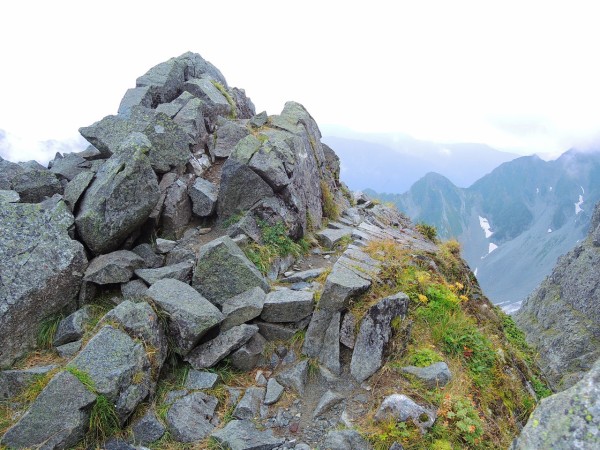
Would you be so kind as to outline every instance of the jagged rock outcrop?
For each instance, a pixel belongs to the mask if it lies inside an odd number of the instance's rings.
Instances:
[[[63,201],[52,199],[43,203],[35,204],[0,203],[0,330],[0,367],[7,366],[33,346],[42,321],[64,310],[74,310],[76,306],[76,298],[83,275],[87,265],[87,259],[82,245],[69,237],[75,220]]]
[[[520,435],[512,445],[511,450],[547,449],[560,450],[569,450],[573,449],[592,450],[600,447],[600,362],[599,359],[587,374],[573,386],[563,391],[542,400],[527,422]]]
[[[555,389],[564,389],[576,383],[600,356],[600,247],[597,242],[600,231],[600,203],[595,209],[588,237],[573,250],[559,259],[552,273],[526,301],[515,315],[515,321],[525,331],[528,341],[539,351],[539,364]]]

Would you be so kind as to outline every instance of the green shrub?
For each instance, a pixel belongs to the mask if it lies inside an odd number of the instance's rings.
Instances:
[[[484,432],[484,425],[472,401],[468,398],[447,394],[444,398],[438,410],[438,420],[443,428],[447,428],[450,433],[469,445],[475,445],[479,444]]]
[[[433,242],[435,242],[437,237],[437,230],[434,226],[426,224],[427,223],[419,222],[415,227],[415,229],[429,240]]]
[[[57,315],[54,315],[47,318],[42,322],[36,338],[38,347],[47,349],[52,348],[52,344],[59,324],[63,317],[61,313]]]
[[[419,367],[426,367],[434,363],[443,361],[443,358],[436,352],[430,349],[426,348],[422,348],[417,350],[411,355],[409,360],[410,364]]]
[[[340,213],[339,207],[335,201],[334,197],[327,183],[323,179],[320,183],[322,198],[322,210],[324,217],[335,220],[339,217]]]
[[[215,80],[211,80],[212,84],[216,87],[225,98],[230,106],[229,119],[237,119],[237,107],[235,101],[225,87],[220,83]]]

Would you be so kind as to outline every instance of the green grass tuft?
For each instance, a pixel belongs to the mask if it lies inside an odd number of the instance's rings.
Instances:
[[[339,217],[340,213],[340,209],[336,202],[332,193],[327,183],[323,179],[320,183],[321,190],[322,204],[322,212],[325,217],[335,221]]]
[[[59,315],[54,315],[47,318],[41,323],[36,340],[38,347],[47,349],[52,348],[53,341],[60,322],[63,318],[63,314],[57,314]]]
[[[114,405],[108,398],[103,395],[98,395],[90,414],[89,425],[89,432],[92,438],[97,442],[103,441],[108,437],[120,432],[120,422]]]
[[[227,90],[222,84],[215,80],[211,80],[212,84],[216,87],[225,98],[229,104],[231,109],[228,118],[231,119],[237,119],[237,106],[234,100],[230,94]]]

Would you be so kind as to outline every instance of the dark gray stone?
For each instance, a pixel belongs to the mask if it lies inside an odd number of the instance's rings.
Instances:
[[[310,281],[320,276],[325,270],[325,268],[318,268],[316,269],[310,269],[305,271],[293,273],[293,274],[289,276],[282,279],[281,281],[287,283],[294,283],[305,282]]]
[[[202,76],[210,77],[227,87],[227,83],[224,77],[218,69],[212,64],[201,57],[198,53],[186,52],[177,58],[185,67],[185,75],[186,79],[193,78],[198,78]]]
[[[213,135],[213,139],[209,147],[209,150],[213,158],[228,158],[236,145],[240,140],[248,136],[249,132],[247,128],[233,121],[222,119],[218,121],[217,129]]]
[[[206,137],[207,133],[203,113],[204,105],[203,101],[197,98],[193,98],[186,103],[175,116],[173,119],[189,136],[194,142],[196,142]]]
[[[197,178],[194,183],[189,189],[189,195],[193,204],[192,210],[194,215],[201,217],[207,217],[211,215],[215,212],[218,194],[216,186],[212,183],[202,178]]]
[[[225,300],[257,286],[267,292],[269,287],[264,278],[252,263],[235,243],[229,237],[225,236],[208,243],[201,247],[198,254],[198,261],[193,274],[192,286],[196,289],[210,301],[216,304],[220,304]]]
[[[262,354],[264,350],[266,342],[265,338],[260,333],[256,333],[248,342],[230,355],[230,361],[232,366],[241,371],[249,371],[255,368],[261,360]]]
[[[152,93],[149,86],[140,87],[132,88],[128,89],[125,94],[120,103],[118,110],[118,114],[124,115],[128,115],[132,107],[137,106],[141,106],[149,108],[153,107],[152,106]]]
[[[264,400],[264,404],[271,405],[277,402],[281,397],[284,391],[284,387],[280,384],[279,384],[275,378],[270,378],[267,383],[266,393]]]
[[[76,298],[87,263],[83,246],[69,237],[69,233],[74,221],[71,213],[62,201],[51,200],[40,204],[22,204],[0,203],[0,330],[0,367],[7,366],[35,345],[35,337],[43,320],[63,310],[75,310]]]
[[[267,111],[262,111],[262,112],[255,115],[250,119],[249,124],[251,126],[254,128],[259,128],[267,124],[268,120],[268,116],[266,112]]]
[[[452,378],[450,370],[445,362],[438,362],[425,367],[406,366],[401,369],[404,372],[412,375],[424,382],[425,385],[430,388],[442,387],[446,385]]]
[[[234,113],[231,106],[226,98],[214,84],[212,80],[207,78],[192,78],[184,83],[183,88],[184,90],[189,92],[203,101],[203,113],[213,124],[219,116],[227,117]]]
[[[86,305],[60,321],[55,334],[53,342],[53,346],[56,347],[60,346],[64,344],[79,340],[85,332],[85,323],[91,318],[92,312],[90,305]]]
[[[340,355],[340,312],[336,312],[333,316],[324,336],[323,345],[319,358],[319,362],[335,375],[339,375],[341,372]]]
[[[305,291],[297,291],[283,288],[269,293],[266,297],[261,315],[262,320],[270,322],[296,322],[310,315],[314,309],[313,292]]]
[[[170,434],[175,441],[187,443],[200,441],[209,435],[215,426],[211,423],[218,401],[215,397],[207,395],[201,392],[194,392],[175,401],[167,413],[166,422]]]
[[[372,448],[368,442],[355,430],[332,430],[327,433],[323,442],[323,448],[330,450],[371,450]]]
[[[410,419],[421,429],[430,428],[434,423],[437,417],[435,411],[423,407],[414,402],[412,399],[402,394],[394,394],[385,398],[375,415],[375,420],[379,422],[386,421],[392,419],[400,422],[404,422]]]
[[[165,254],[168,253],[174,249],[177,244],[177,242],[176,241],[159,238],[156,241],[156,248],[157,252],[161,254]]]
[[[85,166],[86,160],[80,156],[74,153],[69,153],[59,158],[55,158],[51,163],[50,171],[60,178],[70,181],[74,179],[78,174],[85,170]]]
[[[313,412],[313,419],[317,418],[322,415],[328,412],[332,408],[336,405],[343,401],[345,397],[343,395],[334,392],[328,389],[322,396]]]
[[[224,331],[247,322],[259,316],[262,311],[266,296],[265,292],[260,287],[255,287],[222,302],[222,311],[225,316],[225,320],[221,323],[221,330]]]
[[[102,450],[138,450],[134,446],[123,440],[115,437],[110,438],[102,444]]]
[[[142,298],[146,295],[148,288],[144,282],[140,280],[132,280],[128,282],[121,285],[121,294],[124,299],[138,299]]]
[[[8,429],[1,439],[0,444],[9,448],[27,448],[58,449],[74,447],[84,436],[89,424],[89,412],[96,398],[76,377],[66,371],[56,374],[36,399],[28,410],[15,425]]]
[[[156,111],[164,113],[171,118],[174,118],[181,109],[191,100],[195,98],[193,95],[188,92],[184,92],[172,101],[168,103],[162,103],[156,107]]]
[[[133,436],[133,442],[136,444],[143,444],[141,445],[149,444],[158,440],[164,435],[166,428],[156,416],[153,410],[149,410],[145,415],[133,423],[131,429]]]
[[[304,329],[307,326],[306,319],[297,323],[272,323],[259,321],[255,321],[255,324],[259,327],[259,331],[267,341],[274,341],[281,340],[286,341],[292,338],[300,330]]]
[[[600,448],[600,387],[600,359],[584,377],[572,387],[556,394],[541,400],[518,437],[512,445],[510,450],[547,449],[559,450],[582,449],[591,450]]]
[[[251,420],[259,416],[261,403],[262,403],[265,396],[265,388],[261,387],[249,387],[245,392],[242,398],[237,405],[232,414],[236,419],[246,419]]]
[[[258,331],[257,325],[250,325],[244,324],[230,329],[221,333],[215,338],[194,348],[184,359],[190,363],[195,369],[202,369],[211,367],[223,359],[233,351],[236,350],[249,341]]]
[[[98,332],[68,365],[88,374],[93,382],[96,392],[104,395],[115,404],[116,411],[122,423],[131,415],[137,406],[150,392],[151,376],[150,372],[151,366],[142,343],[137,343],[125,333],[107,325]],[[135,379],[138,375],[142,375],[141,380]]]
[[[180,94],[185,77],[185,64],[176,58],[172,58],[167,61],[161,63],[151,68],[142,76],[136,80],[136,88],[148,87],[152,96],[152,102],[151,106],[155,106],[161,103],[167,103],[173,100]]]
[[[230,94],[234,101],[236,105],[236,117],[239,119],[249,119],[255,115],[255,107],[251,100],[246,96],[245,90],[234,87],[230,90]]]
[[[46,366],[40,366],[27,369],[15,370],[8,370],[0,371],[0,402],[13,398],[20,394],[23,390],[25,388],[38,378],[43,376],[59,366],[53,365],[48,365]]]
[[[344,315],[340,329],[340,342],[349,349],[353,349],[354,347],[356,336],[355,330],[356,328],[356,318],[352,313],[348,311]]]
[[[213,388],[216,384],[218,380],[218,376],[216,373],[204,371],[200,371],[192,369],[188,373],[185,385],[186,389],[194,390],[209,389]]]
[[[383,359],[383,353],[391,335],[391,322],[395,317],[400,317],[404,318],[408,311],[409,297],[405,294],[401,292],[400,293],[384,298],[374,305],[368,310],[363,318],[355,345],[350,367],[352,375],[357,381],[362,382],[372,375],[381,367]]]
[[[188,192],[188,187],[189,179],[179,178],[167,188],[166,195],[160,221],[161,236],[177,239],[181,238],[186,227],[190,221],[192,216],[192,207]]]
[[[232,450],[271,450],[277,448],[285,443],[285,439],[274,436],[272,430],[259,431],[253,422],[248,420],[233,420],[223,428],[213,432],[211,436],[218,442],[223,445]]]
[[[28,170],[18,174],[12,180],[12,190],[16,191],[20,196],[20,201],[24,203],[38,203],[47,198],[51,197],[55,194],[63,194],[63,187],[56,175],[46,169],[36,169],[34,170]]]
[[[69,358],[73,356],[79,352],[82,346],[82,339],[77,341],[70,342],[56,347],[56,350],[60,357],[65,358]]]
[[[145,265],[144,266],[151,269],[162,267],[164,263],[164,257],[161,255],[157,255],[150,244],[145,243],[137,246],[132,249],[132,252],[136,254],[141,257],[144,261]]]
[[[292,366],[284,368],[276,377],[277,381],[286,387],[294,389],[298,394],[302,395],[306,386],[308,370],[308,360],[303,360]]]
[[[162,279],[175,279],[187,283],[191,281],[193,262],[189,261],[154,269],[139,269],[134,272],[141,279],[145,281],[148,285],[152,285]]]
[[[108,284],[125,283],[131,279],[135,270],[145,266],[145,261],[135,253],[125,250],[119,250],[107,254],[101,255],[91,260],[84,276],[84,281],[91,282],[101,285]]]
[[[164,279],[158,281],[149,288],[147,295],[158,307],[169,315],[168,329],[176,344],[175,352],[185,356],[193,349],[204,334],[223,320],[223,315],[217,308],[190,286],[180,281],[171,279]]]
[[[12,182],[15,177],[20,174],[24,172],[23,168],[17,164],[3,159],[0,156],[0,190],[12,190],[13,183]]]
[[[146,138],[138,133],[138,136],[132,135],[123,145],[121,153],[112,157],[105,162],[81,200],[80,209],[76,219],[77,229],[82,239],[95,254],[106,253],[119,247],[126,238],[146,221],[155,206],[159,196],[158,183],[147,156]]]

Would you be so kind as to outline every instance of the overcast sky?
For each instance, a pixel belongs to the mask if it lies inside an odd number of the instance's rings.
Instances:
[[[0,129],[7,133],[3,145],[0,131],[0,155],[20,160],[42,158],[37,141],[55,140],[67,143],[77,137],[77,130],[115,112],[126,89],[135,85],[135,79],[156,64],[190,50],[199,53],[222,71],[230,85],[244,88],[260,112],[279,113],[287,99],[302,102],[319,124],[338,124],[360,131],[399,132],[421,139],[448,142],[482,142],[501,149],[523,153],[564,151],[573,146],[586,146],[600,136],[600,59],[598,55],[600,4],[594,1],[461,1],[379,1],[283,1],[188,1],[170,0],[36,1],[20,0],[0,3],[1,98],[0,103]]]

